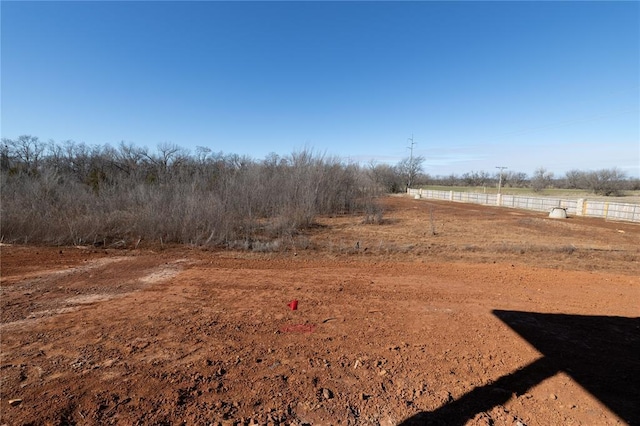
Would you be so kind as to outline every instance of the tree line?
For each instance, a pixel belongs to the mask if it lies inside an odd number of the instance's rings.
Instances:
[[[515,171],[504,171],[501,177],[499,172],[491,173],[484,171],[474,171],[458,175],[441,176],[431,177],[425,174],[420,181],[424,184],[451,186],[471,186],[480,187],[497,186],[500,181],[503,187],[528,188],[538,192],[548,188],[573,189],[582,189],[598,195],[609,196],[618,196],[623,195],[624,191],[640,190],[640,179],[628,177],[626,173],[617,168],[603,169],[593,171],[571,170],[562,175],[558,176],[544,168],[540,166],[530,177],[527,173]]]
[[[124,143],[114,147],[71,142],[43,142],[33,136],[21,136],[15,139],[3,139],[0,155],[1,203],[1,234],[2,240],[54,244],[138,244],[143,240],[258,249],[274,248],[293,241],[299,232],[312,225],[316,215],[364,213],[374,218],[380,213],[374,199],[380,192],[358,165],[343,162],[339,159],[305,150],[286,156],[271,154],[260,160],[199,147],[192,153],[174,144],[162,144],[154,151]]]
[[[364,214],[367,221],[380,221],[382,213],[375,199],[380,194],[405,192],[408,185],[497,186],[500,173],[470,172],[461,175],[431,176],[423,172],[424,156],[405,158],[395,165],[370,163],[362,165],[305,150],[283,156],[273,153],[260,160],[238,155],[216,152],[206,147],[198,147],[192,152],[170,143],[159,144],[155,151],[123,142],[116,146],[54,141],[43,142],[37,137],[24,135],[14,139],[3,138],[0,148],[0,236],[1,240],[54,244],[138,244],[143,240],[245,248],[276,247],[294,239],[300,232],[312,225],[317,215],[338,214]],[[640,189],[640,180],[629,178],[617,168],[592,171],[573,170],[559,177],[541,167],[531,176],[521,172],[505,171],[501,177],[503,187],[530,187],[537,191],[550,187],[585,189],[601,195],[617,195],[626,190]]]

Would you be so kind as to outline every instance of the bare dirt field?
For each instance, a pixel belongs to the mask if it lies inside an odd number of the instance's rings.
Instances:
[[[143,241],[136,250],[81,247],[1,246],[1,290],[0,425],[65,424],[314,425],[422,425],[595,425],[640,424],[640,225],[586,218],[550,219],[542,213],[395,197],[383,198],[383,223],[367,224],[358,216],[320,218],[316,227],[273,252],[221,251],[152,245]],[[293,299],[298,301],[297,311],[287,307]]]

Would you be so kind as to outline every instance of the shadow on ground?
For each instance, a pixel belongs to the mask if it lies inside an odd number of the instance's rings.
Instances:
[[[544,355],[530,364],[487,385],[476,388],[463,396],[431,412],[422,412],[404,421],[401,425],[461,425],[472,419],[475,415],[507,402],[513,394],[520,395],[544,380],[562,371],[569,375],[584,388],[630,425],[640,425],[640,318],[570,315],[494,310],[494,314]]]

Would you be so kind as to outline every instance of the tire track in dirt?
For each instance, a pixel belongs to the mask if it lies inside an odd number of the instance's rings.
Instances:
[[[84,265],[63,270],[51,270],[41,271],[35,279],[27,278],[12,285],[4,285],[0,288],[1,308],[0,319],[0,331],[26,326],[44,318],[76,311],[85,306],[127,296],[131,293],[173,278],[181,271],[184,258],[157,266],[153,265],[158,262],[144,262],[140,265],[137,258],[133,257],[120,256],[93,260]],[[113,285],[114,273],[117,278],[118,271],[126,272],[126,278]]]

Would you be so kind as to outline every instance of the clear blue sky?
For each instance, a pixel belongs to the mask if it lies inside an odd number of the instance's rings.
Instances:
[[[272,151],[282,156],[306,147],[361,163],[373,160],[392,164],[409,155],[408,138],[414,135],[416,155],[426,156],[425,171],[436,176],[482,170],[496,172],[495,165],[529,173],[542,165],[559,175],[573,168],[585,170],[618,167],[633,176],[640,176],[640,2],[10,2],[1,2],[1,137],[14,138],[25,133],[48,140],[118,145],[122,140],[152,149],[165,141],[193,150],[198,146],[260,159]]]

